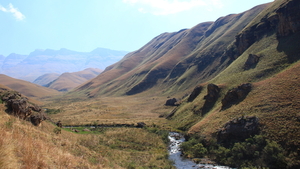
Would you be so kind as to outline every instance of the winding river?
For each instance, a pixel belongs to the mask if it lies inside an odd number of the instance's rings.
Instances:
[[[180,144],[185,141],[185,138],[181,134],[174,132],[170,132],[168,137],[170,141],[169,150],[169,159],[173,161],[174,162],[174,166],[178,169],[196,169],[200,168],[207,169],[230,169],[230,167],[222,166],[217,166],[209,164],[197,164],[192,161],[193,160],[183,158],[181,155],[182,152],[180,150]]]

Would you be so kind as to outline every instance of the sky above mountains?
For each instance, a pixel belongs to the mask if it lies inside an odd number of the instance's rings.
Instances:
[[[116,50],[133,51],[138,49],[159,34],[166,32],[174,32],[186,28],[190,28],[202,22],[210,21],[214,21],[220,17],[234,13],[239,13],[249,9],[257,5],[274,1],[272,0],[253,0],[249,1],[231,0],[130,0],[110,0],[108,1],[96,0],[5,0],[0,0],[0,31],[1,35],[0,42],[0,55],[8,56],[11,53],[28,54],[36,49],[46,49],[48,48],[57,50],[63,48],[83,52],[88,52],[98,47],[108,48]]]

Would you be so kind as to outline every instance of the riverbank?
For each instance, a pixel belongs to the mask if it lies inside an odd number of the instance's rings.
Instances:
[[[170,132],[168,137],[170,141],[169,147],[168,148],[169,156],[169,160],[173,161],[174,162],[174,166],[178,169],[195,169],[199,168],[208,169],[231,169],[230,167],[224,166],[219,166],[215,164],[208,160],[199,160],[202,162],[199,164],[195,163],[193,160],[185,158],[182,156],[182,152],[180,148],[180,146],[185,140],[184,136],[182,134],[175,132]]]

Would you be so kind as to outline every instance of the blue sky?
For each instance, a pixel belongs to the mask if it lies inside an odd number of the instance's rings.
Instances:
[[[0,0],[0,55],[8,56],[11,53],[28,54],[36,49],[52,49],[57,50],[61,48],[65,48],[81,52],[88,52],[98,47],[107,48],[117,50],[133,51],[138,49],[144,45],[157,35],[166,32],[174,32],[186,28],[190,28],[202,22],[209,21],[214,21],[220,17],[234,13],[239,13],[249,9],[257,5],[274,1],[272,0],[251,0],[247,1],[235,0],[25,0]]]

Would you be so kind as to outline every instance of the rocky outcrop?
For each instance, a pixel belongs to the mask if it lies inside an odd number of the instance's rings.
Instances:
[[[246,139],[259,133],[259,120],[257,117],[253,116],[251,117],[242,117],[235,119],[232,120],[226,123],[222,128],[217,131],[217,139],[218,143],[228,146],[236,142],[240,142],[245,140]]]
[[[30,108],[29,107],[29,103],[28,105],[27,100],[23,99],[11,99],[7,101],[7,105],[6,103],[8,109],[11,113],[12,114],[17,117],[24,120],[29,116],[32,114],[30,113],[32,113]]]
[[[31,115],[30,118],[31,123],[36,126],[40,126],[42,122],[42,121],[46,120],[46,117],[42,114],[38,114],[40,115]]]
[[[223,100],[222,98],[222,109],[228,108],[229,107],[233,104],[239,103],[241,101],[246,97],[251,90],[252,89],[252,85],[250,83],[246,83],[241,85],[236,88],[229,90],[226,94],[224,98]]]
[[[5,101],[7,109],[6,111],[7,113],[15,116],[21,119],[31,121],[32,124],[36,126],[40,126],[41,122],[47,119],[46,118],[46,117],[42,110],[39,106],[32,104],[31,105],[28,101],[28,98],[24,97],[19,93],[14,91],[6,90],[3,92],[4,91],[0,91],[0,98],[4,103]]]
[[[62,128],[62,125],[61,121],[58,121],[56,124],[56,126]]]
[[[260,57],[256,55],[252,54],[249,54],[248,58],[244,65],[244,70],[248,70],[249,69],[254,68],[259,61],[259,59]]]
[[[217,85],[213,84],[209,84],[207,87],[207,95],[203,98],[207,101],[205,102],[215,102],[217,99],[219,95],[220,89]]]
[[[204,115],[206,113],[213,107],[219,97],[220,88],[217,85],[213,84],[208,84],[207,89],[207,94],[208,95],[204,96],[205,102],[200,110],[200,114],[199,111],[197,111],[194,113]]]
[[[178,106],[178,103],[177,105],[178,100],[175,98],[171,98],[173,99],[168,99],[165,104],[167,106]]]
[[[192,102],[201,92],[202,90],[202,86],[197,86],[197,88],[196,86],[190,95],[189,94],[188,102]]]
[[[287,36],[289,35],[300,31],[300,4],[299,0],[290,0],[287,4],[283,6],[276,11],[278,22],[277,34],[279,37],[283,36]]]
[[[267,15],[262,18],[259,22],[251,26],[244,30],[236,36],[235,46],[237,47],[237,54],[240,55],[254,43],[259,40],[265,35],[269,34],[273,32],[277,34],[277,37],[282,37],[290,35],[300,31],[300,4],[299,0],[289,0],[288,2],[271,12]]]

